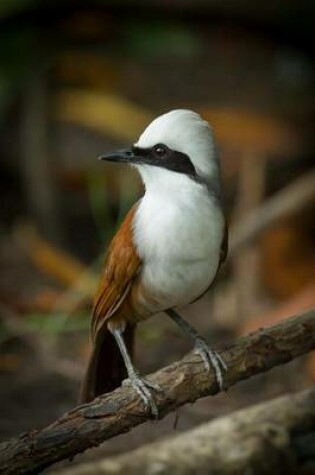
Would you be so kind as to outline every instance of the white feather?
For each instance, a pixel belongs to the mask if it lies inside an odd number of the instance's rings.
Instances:
[[[203,120],[200,115],[190,110],[182,109],[178,109],[162,115],[156,118],[144,131],[135,145],[145,148],[151,147],[157,144],[162,143],[166,145],[171,149],[187,154],[193,163],[198,173],[203,176],[207,177],[217,172],[218,162],[216,155],[213,132],[207,121]]]
[[[138,252],[143,261],[143,269],[140,277],[158,302],[156,310],[185,305],[201,295],[210,285],[217,271],[224,228],[224,218],[219,204],[205,184],[201,184],[186,175],[147,165],[137,166],[145,184],[146,191],[137,210],[134,221],[134,237]],[[143,147],[150,147],[159,143],[163,143],[174,149],[187,154],[206,179],[210,180],[214,173],[219,180],[217,159],[214,155],[214,146],[211,132],[206,122],[193,112],[179,109],[160,117],[150,124],[140,138],[137,145]]]

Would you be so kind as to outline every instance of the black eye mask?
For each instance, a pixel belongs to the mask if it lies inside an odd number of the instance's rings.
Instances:
[[[196,170],[188,155],[181,152],[170,149],[163,144],[159,144],[153,147],[145,149],[137,147],[133,147],[133,151],[135,155],[138,159],[140,164],[143,163],[154,166],[157,166],[172,171],[179,173],[185,174],[194,178],[197,176]]]
[[[198,181],[196,170],[188,155],[178,151],[172,150],[163,144],[158,144],[150,148],[141,148],[134,145],[131,149],[123,150],[103,155],[99,159],[123,163],[142,164],[155,166],[186,175]]]

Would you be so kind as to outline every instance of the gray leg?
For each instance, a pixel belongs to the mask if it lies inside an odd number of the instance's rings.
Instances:
[[[172,308],[165,311],[179,327],[193,340],[195,344],[195,348],[196,352],[200,355],[207,371],[209,371],[211,366],[213,367],[220,390],[224,389],[223,388],[223,371],[227,371],[227,365],[219,354],[208,346],[206,342],[191,325],[187,322],[176,312]]]
[[[128,376],[127,383],[130,383],[137,393],[141,398],[145,404],[146,408],[150,408],[151,413],[157,420],[158,416],[158,409],[154,400],[151,394],[150,389],[160,392],[163,390],[156,384],[147,380],[140,378],[138,371],[134,367],[132,363],[131,359],[126,346],[124,340],[121,330],[114,330],[112,333],[116,341],[124,361],[127,370]]]

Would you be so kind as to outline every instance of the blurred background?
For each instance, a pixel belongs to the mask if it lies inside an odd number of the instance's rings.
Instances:
[[[153,0],[76,2],[72,1],[0,0],[0,116],[1,196],[0,219],[0,438],[4,439],[26,430],[43,426],[76,404],[78,388],[89,353],[88,326],[91,301],[108,242],[128,208],[142,195],[139,177],[130,169],[96,161],[98,154],[131,144],[153,117],[174,108],[192,108],[204,116],[214,127],[221,158],[226,210],[230,232],[230,254],[215,287],[203,299],[181,312],[214,344],[271,324],[315,305],[315,185],[314,166],[315,68],[311,53],[315,42],[315,3],[302,0],[255,1]],[[177,430],[183,430],[237,408],[309,385],[315,380],[315,353],[238,385],[227,392],[180,409]],[[191,347],[165,315],[159,315],[139,327],[137,347],[137,364],[144,374],[182,357]],[[147,424],[126,435],[118,437],[76,459],[81,460],[124,451],[172,432],[175,414],[156,424]]]

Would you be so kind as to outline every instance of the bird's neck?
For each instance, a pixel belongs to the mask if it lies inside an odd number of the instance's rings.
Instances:
[[[217,250],[221,242],[223,231],[223,217],[221,207],[205,185],[196,182],[188,177],[173,173],[173,177],[165,176],[163,182],[161,173],[159,181],[151,177],[145,181],[146,191],[138,206],[133,224],[134,237],[139,255],[144,261],[159,257],[171,256],[181,259],[193,256],[199,259],[207,256],[212,253],[213,247]]]
[[[162,197],[166,195],[172,195],[185,194],[197,191],[200,192],[202,185],[192,178],[184,174],[173,172],[162,168],[147,166],[140,166],[138,169],[145,187],[146,195],[154,196],[153,195]]]
[[[145,193],[140,203],[137,213],[137,218],[142,222],[141,226],[146,227],[148,221],[152,222],[156,221],[165,223],[169,226],[173,226],[173,220],[177,222],[183,220],[187,220],[187,214],[194,216],[194,220],[203,219],[208,210],[214,206],[220,205],[210,191],[206,185],[199,183],[187,176],[176,173],[164,172],[159,170],[155,177],[142,175],[145,186]]]
[[[210,198],[216,201],[220,204],[221,200],[221,182],[219,169],[214,171],[213,176],[204,180],[197,180],[184,174],[174,172],[160,168],[148,166],[137,167],[142,179],[145,189],[145,199],[155,199],[161,203],[166,201],[173,202],[192,201],[201,199],[199,197]]]

